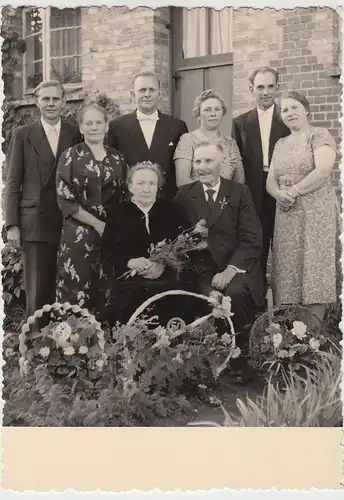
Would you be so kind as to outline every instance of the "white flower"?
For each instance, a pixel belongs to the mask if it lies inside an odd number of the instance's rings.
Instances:
[[[275,333],[272,337],[272,341],[275,348],[277,349],[280,345],[283,339],[282,335],[279,333]]]
[[[287,350],[281,349],[283,350],[278,351],[277,356],[280,358],[285,358],[289,357],[289,354]]]
[[[264,336],[263,340],[265,343],[269,343],[270,341],[270,336]]]
[[[69,346],[64,349],[64,353],[66,356],[73,355],[75,352],[74,348],[71,346]]]
[[[100,359],[96,361],[96,366],[101,369],[102,367],[103,369],[104,361],[101,359]]]
[[[208,387],[206,385],[202,384],[198,384],[198,388],[202,389],[206,389]]]
[[[315,339],[316,338],[311,338],[309,342],[310,347],[315,351],[318,351],[320,346],[320,344],[319,340]]]
[[[72,331],[71,327],[68,323],[64,322],[62,322],[56,326],[54,330],[53,337],[55,340],[59,340],[64,341],[68,340],[72,333]]]
[[[70,340],[73,342],[77,342],[79,338],[79,334],[77,333],[73,334],[70,335]]]
[[[9,357],[14,354],[14,352],[12,348],[6,348],[5,352],[5,356],[8,357]]]
[[[281,328],[280,324],[276,323],[272,323],[266,328],[266,332],[272,334],[279,333],[281,329]]]
[[[50,351],[49,347],[45,347],[41,348],[39,352],[42,357],[48,357],[50,353]]]
[[[307,326],[302,322],[300,321],[294,321],[293,324],[293,329],[291,329],[291,333],[301,340],[306,337]]]
[[[80,354],[86,354],[88,351],[88,347],[86,346],[80,346],[79,351]]]
[[[180,352],[178,352],[175,358],[173,359],[177,362],[181,364],[185,363],[184,362],[181,356]]]
[[[232,336],[230,334],[226,333],[221,336],[221,341],[226,344],[230,344],[232,341]]]
[[[238,347],[237,347],[233,349],[231,353],[231,358],[234,359],[235,359],[239,357],[241,353],[241,349]]]

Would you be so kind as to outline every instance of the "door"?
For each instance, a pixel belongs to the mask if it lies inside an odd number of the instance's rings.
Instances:
[[[233,67],[232,40],[232,8],[226,8],[219,11],[209,8],[198,8],[190,9],[173,7],[171,12],[172,38],[172,107],[174,116],[183,119],[187,124],[190,131],[200,126],[192,113],[195,99],[203,90],[212,89],[220,93],[228,106],[228,111],[223,120],[221,129],[224,135],[231,135],[232,109]]]

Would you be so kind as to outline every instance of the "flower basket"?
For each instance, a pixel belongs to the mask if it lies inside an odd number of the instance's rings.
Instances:
[[[322,325],[319,319],[311,310],[306,307],[298,305],[288,305],[286,306],[279,306],[259,316],[251,327],[249,343],[250,358],[250,362],[254,368],[276,374],[282,369],[293,367],[296,371],[304,365],[311,364],[318,352],[323,349],[328,340],[322,333]]]
[[[105,353],[105,341],[104,332],[94,316],[85,309],[69,303],[55,303],[51,305],[46,305],[31,316],[23,326],[19,338],[19,347],[20,355],[19,364],[21,375],[26,376],[32,367],[45,366],[49,375],[55,379],[76,379],[93,380],[99,378],[107,361],[107,357]],[[50,323],[37,334],[30,334],[30,325],[46,313],[52,313],[61,319]]]

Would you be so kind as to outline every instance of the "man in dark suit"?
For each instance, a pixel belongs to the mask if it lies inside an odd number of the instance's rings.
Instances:
[[[175,150],[181,136],[188,131],[186,124],[181,120],[160,112],[157,108],[160,100],[160,83],[154,73],[148,72],[143,72],[134,77],[132,95],[137,107],[135,111],[110,121],[108,135],[108,145],[117,149],[123,154],[126,162],[129,167],[143,161],[148,161],[159,164],[164,174],[165,180],[164,186],[158,195],[167,199],[172,199],[176,192],[176,183],[175,168],[173,158]]]
[[[178,208],[183,211],[190,225],[194,225],[203,218],[207,220],[208,236],[208,246],[206,250],[195,252],[193,261],[197,268],[195,275],[196,283],[200,293],[207,295],[215,288],[232,298],[233,323],[237,332],[243,332],[246,324],[252,319],[255,309],[261,306],[263,299],[263,286],[260,262],[260,257],[262,249],[262,239],[260,223],[253,205],[251,195],[247,186],[234,181],[225,179],[220,176],[221,163],[223,152],[221,146],[205,142],[196,146],[193,159],[193,168],[199,180],[180,187],[174,201]],[[244,345],[246,339],[241,334],[238,344]]]
[[[275,101],[278,90],[278,73],[270,67],[263,67],[255,70],[250,77],[250,90],[257,104],[256,108],[235,118],[232,125],[232,136],[236,141],[240,151],[244,166],[246,183],[250,189],[255,207],[261,223],[263,234],[263,249],[261,260],[265,291],[267,287],[266,273],[267,269],[267,262],[273,235],[276,206],[275,200],[266,192],[266,181],[273,152],[275,145],[280,138],[287,136],[290,132],[281,119]]]
[[[30,316],[43,305],[55,302],[57,249],[59,244],[62,224],[62,216],[57,204],[55,178],[57,162],[61,153],[69,147],[80,142],[81,138],[77,126],[60,119],[60,115],[65,105],[64,89],[58,81],[53,80],[43,82],[35,89],[35,102],[40,111],[41,116],[39,120],[31,124],[18,127],[12,135],[7,156],[8,167],[4,191],[5,211],[5,222],[8,244],[22,248],[24,275],[24,283],[26,295],[26,317]]]

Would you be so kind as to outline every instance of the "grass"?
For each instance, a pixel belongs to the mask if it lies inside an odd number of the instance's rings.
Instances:
[[[328,353],[322,353],[312,369],[306,368],[303,376],[292,370],[284,375],[281,382],[274,382],[271,378],[267,384],[262,395],[257,397],[255,401],[248,396],[243,400],[238,398],[236,403],[238,412],[229,414],[221,404],[225,419],[222,426],[247,427],[337,427],[342,425],[341,382],[341,354],[340,349],[334,348]],[[189,425],[219,426],[218,422],[194,422]]]

